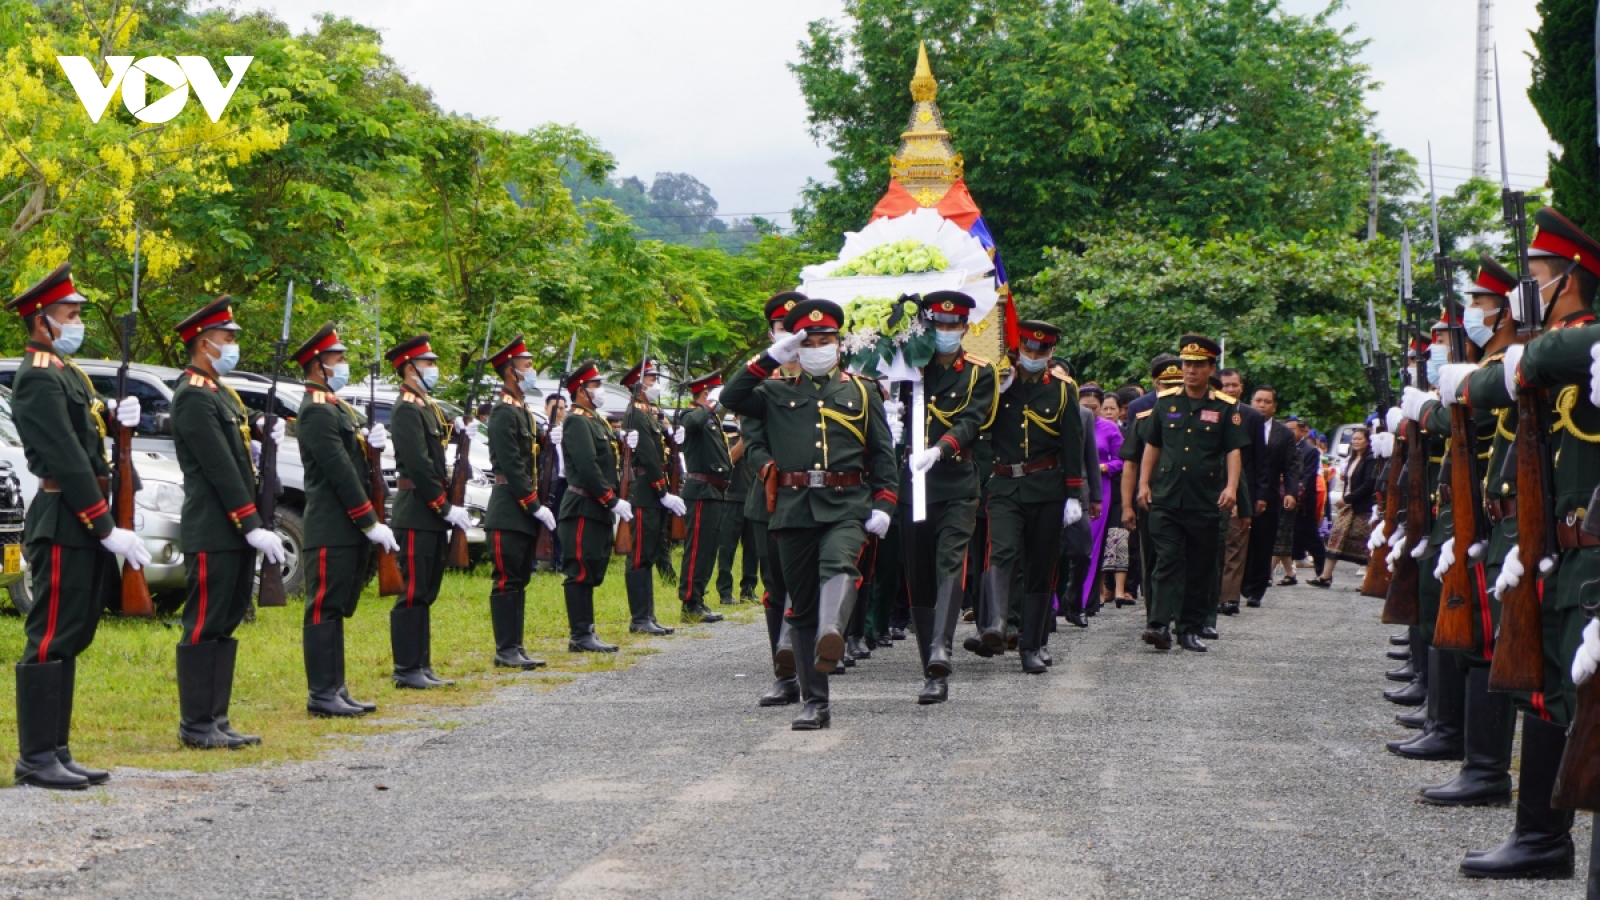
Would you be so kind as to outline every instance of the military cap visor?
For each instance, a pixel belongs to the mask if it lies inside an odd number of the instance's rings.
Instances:
[[[209,303],[198,311],[179,323],[175,330],[184,342],[193,340],[204,331],[218,329],[233,331],[240,330],[232,315],[231,308],[232,298],[227,294]]]
[[[491,367],[497,370],[513,359],[524,358],[532,358],[531,352],[526,348],[524,336],[519,334],[506,345],[491,356],[490,361]]]
[[[1563,258],[1574,262],[1592,274],[1600,277],[1600,245],[1564,216],[1549,207],[1544,207],[1536,213],[1534,219],[1537,230],[1529,248],[1529,258]]]
[[[421,360],[437,360],[437,355],[431,350],[430,341],[430,335],[424,333],[407,340],[393,347],[385,354],[386,358],[396,370],[410,362]]]
[[[932,322],[947,324],[959,324],[967,322],[976,302],[968,295],[954,291],[938,291],[922,296],[921,306],[924,313]]]
[[[661,371],[653,360],[645,360],[632,368],[621,378],[619,383],[624,387],[631,387],[640,381],[642,375],[660,375]]]
[[[601,377],[596,364],[592,361],[582,363],[572,371],[563,376],[562,383],[565,390],[571,395],[575,395],[578,388],[591,381],[599,381]]]
[[[1035,351],[1048,350],[1059,342],[1060,329],[1050,323],[1034,320],[1025,320],[1017,324],[1019,344],[1027,349]]]
[[[723,383],[720,374],[714,373],[688,383],[686,387],[691,394],[697,394],[710,388],[719,386]]]
[[[1505,297],[1511,294],[1517,283],[1516,277],[1486,254],[1480,254],[1480,267],[1474,284],[1465,290],[1466,294],[1491,295]]]
[[[799,303],[808,299],[805,294],[795,291],[790,291],[776,294],[766,302],[764,311],[767,321],[782,321],[788,313]]]
[[[1206,337],[1194,334],[1186,334],[1180,340],[1180,347],[1179,360],[1186,361],[1214,362],[1219,358],[1221,350],[1220,345]]]
[[[323,326],[293,354],[293,359],[302,367],[310,364],[313,359],[323,353],[334,352],[344,352],[348,349],[341,342],[332,324],[328,323]]]
[[[784,326],[791,334],[805,328],[809,333],[833,333],[839,331],[844,321],[844,313],[837,303],[823,299],[808,299],[798,303],[785,315]]]
[[[70,272],[70,263],[63,263],[51,273],[29,288],[9,303],[8,307],[22,317],[28,316],[50,305],[61,303],[81,304],[88,301],[76,291]]]

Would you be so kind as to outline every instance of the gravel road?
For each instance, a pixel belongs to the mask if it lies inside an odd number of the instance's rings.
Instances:
[[[918,708],[914,642],[899,643],[834,681],[834,727],[821,733],[789,732],[791,709],[759,710],[754,699],[767,682],[761,626],[709,626],[710,639],[671,639],[629,671],[586,675],[559,688],[508,688],[492,703],[460,713],[461,727],[391,734],[317,762],[200,776],[118,771],[108,791],[69,797],[26,788],[0,791],[0,896],[468,898],[487,897],[1368,897],[1575,898],[1582,883],[1472,883],[1455,875],[1462,851],[1496,844],[1511,827],[1510,809],[1444,810],[1413,801],[1417,786],[1449,778],[1455,764],[1408,762],[1384,751],[1383,740],[1400,734],[1382,697],[1386,627],[1377,623],[1380,604],[1340,589],[1274,588],[1264,608],[1224,621],[1210,654],[1156,653],[1138,642],[1139,615],[1107,608],[1088,629],[1054,636],[1055,668],[1046,676],[1024,677],[1014,657],[984,661],[960,652],[949,704]],[[1579,871],[1588,855],[1590,816],[1579,815]]]

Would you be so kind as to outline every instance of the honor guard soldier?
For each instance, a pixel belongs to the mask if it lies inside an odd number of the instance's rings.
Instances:
[[[670,492],[668,470],[668,433],[656,403],[661,393],[659,370],[648,358],[623,375],[620,384],[630,390],[633,398],[621,420],[622,438],[628,448],[632,470],[627,500],[633,511],[633,549],[628,553],[624,579],[631,613],[630,632],[659,635],[673,633],[656,620],[654,604],[654,571],[658,565],[670,568],[670,515],[683,516],[686,510],[683,500]],[[722,617],[707,610],[701,617],[684,610],[683,622],[720,621]]]
[[[1138,506],[1149,511],[1150,542],[1157,556],[1150,585],[1149,624],[1142,640],[1163,651],[1172,648],[1170,622],[1177,621],[1180,645],[1186,650],[1206,651],[1196,634],[1203,628],[1218,572],[1221,517],[1234,507],[1241,464],[1240,450],[1249,440],[1232,398],[1210,388],[1221,346],[1207,338],[1189,333],[1180,340],[1183,386],[1160,391],[1140,436],[1145,443],[1139,474]]]
[[[34,605],[26,615],[26,648],[16,668],[16,708],[20,755],[13,772],[16,784],[73,791],[107,782],[110,773],[81,766],[71,756],[69,745],[77,657],[91,644],[105,603],[119,582],[116,555],[123,555],[135,569],[150,563],[150,556],[135,533],[114,527],[109,505],[110,467],[106,458],[104,409],[85,373],[68,358],[81,346],[84,330],[79,309],[86,299],[78,294],[66,262],[7,305],[21,317],[29,336],[12,388],[13,420],[23,443],[29,471],[40,480],[39,490],[27,509],[23,538]],[[130,395],[116,411],[117,421],[128,428],[139,424],[139,401]]]
[[[430,610],[440,591],[451,528],[467,530],[469,522],[465,508],[449,504],[445,452],[453,429],[431,396],[439,377],[436,354],[431,351],[429,334],[421,334],[392,347],[385,355],[403,381],[391,414],[392,437],[397,473],[397,487],[391,519],[399,547],[398,559],[403,586],[390,615],[391,644],[394,662],[393,682],[397,688],[426,689],[453,684],[432,672]]]
[[[715,405],[707,399],[711,390],[722,385],[720,375],[712,374],[688,383],[687,389],[693,399],[693,407],[683,414],[672,438],[683,454],[685,467],[682,501],[687,507],[686,536],[679,587],[685,619],[705,613],[704,594],[713,572],[724,504],[733,474],[730,446]]]
[[[493,584],[489,602],[496,648],[494,659],[495,666],[527,670],[539,667],[544,662],[528,657],[523,646],[526,590],[532,571],[539,525],[554,531],[557,520],[539,495],[535,445],[536,423],[526,404],[527,393],[536,390],[536,373],[521,334],[492,356],[489,363],[502,380],[502,390],[488,421],[488,441],[495,481],[484,520],[489,537],[493,566]]]
[[[990,436],[995,455],[987,496],[990,535],[988,560],[983,579],[980,639],[981,651],[989,655],[1004,653],[1013,579],[1020,574],[1023,592],[1018,647],[1024,673],[1040,674],[1048,668],[1038,652],[1047,625],[1063,526],[1082,517],[1080,494],[1083,483],[1083,433],[1076,385],[1052,375],[1046,369],[1060,333],[1057,327],[1041,321],[1018,322],[1019,345],[1015,373],[1003,394]]]
[[[302,557],[306,599],[302,632],[309,714],[325,717],[355,717],[377,710],[375,704],[355,700],[348,691],[345,673],[344,621],[353,616],[367,577],[371,544],[394,553],[399,550],[391,528],[379,522],[368,490],[367,461],[360,422],[354,410],[336,395],[348,383],[350,370],[345,348],[331,323],[325,325],[295,351],[293,359],[301,368],[305,391],[296,420],[296,436],[304,472],[306,500]],[[382,424],[375,424],[365,441],[377,453],[387,444],[387,434]]]
[[[1513,695],[1524,716],[1515,824],[1511,837],[1494,849],[1468,854],[1459,867],[1463,876],[1485,878],[1565,879],[1574,874],[1573,811],[1551,808],[1552,791],[1577,702],[1571,668],[1590,615],[1584,605],[1600,576],[1600,541],[1582,528],[1600,472],[1600,407],[1596,406],[1595,348],[1600,339],[1594,304],[1600,275],[1600,245],[1559,213],[1546,206],[1533,216],[1538,231],[1530,243],[1530,273],[1539,283],[1545,331],[1525,345],[1510,345],[1502,361],[1508,392],[1545,389],[1553,403],[1553,514],[1559,554],[1543,579],[1541,611],[1544,661],[1542,693]],[[1539,561],[1509,557],[1500,576],[1504,587],[1543,571]],[[1540,485],[1518,484],[1520,496],[1542,489]]]
[[[905,583],[910,600],[925,682],[918,699],[920,704],[940,703],[948,699],[947,676],[951,673],[950,646],[961,611],[964,588],[966,550],[974,529],[979,496],[979,480],[971,452],[981,433],[992,424],[998,404],[998,385],[993,367],[985,360],[964,352],[961,345],[975,301],[960,292],[940,291],[923,296],[920,306],[927,326],[935,332],[935,356],[922,369],[926,411],[925,447],[908,447],[907,467],[900,480],[901,520]],[[924,473],[926,481],[926,516],[923,522],[912,522],[910,484],[912,473]],[[897,425],[902,406],[893,407]]]
[[[716,583],[719,598],[723,605],[754,602],[759,575],[760,554],[755,543],[755,533],[745,517],[744,507],[755,479],[756,468],[752,464],[741,425],[730,453],[733,466],[731,485],[726,495],[719,540]],[[709,400],[717,406],[720,390],[713,389]],[[738,560],[737,586],[735,582],[735,565],[736,555]]]
[[[563,383],[572,399],[571,409],[564,422],[561,443],[568,485],[559,510],[558,534],[563,550],[564,589],[570,636],[569,652],[616,652],[619,647],[602,642],[594,632],[594,590],[603,582],[614,549],[614,522],[634,520],[632,505],[617,494],[618,450],[609,426],[598,411],[602,381],[595,364],[585,362],[563,377]]]
[[[184,745],[202,749],[233,748],[261,742],[258,737],[241,735],[229,726],[228,713],[237,648],[233,633],[249,612],[258,551],[266,565],[281,565],[285,558],[282,539],[265,526],[256,508],[257,479],[252,457],[249,410],[235,391],[220,380],[237,366],[240,354],[230,297],[222,296],[179,323],[176,330],[191,360],[178,380],[171,404],[171,422],[177,458],[185,478],[180,537],[185,559],[187,592],[183,612],[183,634],[177,649],[177,680],[181,717],[179,736]],[[282,441],[283,420],[263,440]]]
[[[1151,575],[1155,567],[1155,552],[1149,541],[1148,512],[1136,504],[1139,470],[1145,446],[1142,436],[1145,420],[1149,419],[1161,391],[1183,385],[1182,363],[1171,353],[1161,353],[1152,359],[1150,368],[1152,389],[1130,403],[1125,414],[1130,427],[1118,454],[1124,463],[1120,486],[1112,488],[1121,490],[1123,526],[1130,534],[1130,552],[1136,545],[1139,558],[1139,582],[1147,611],[1149,606]]]
[[[758,700],[762,707],[794,704],[800,700],[800,690],[795,669],[792,631],[787,622],[788,594],[784,584],[775,535],[768,529],[774,509],[768,507],[768,476],[775,478],[775,464],[766,437],[766,424],[759,416],[741,416],[741,440],[744,444],[746,458],[756,475],[745,499],[744,511],[759,562],[763,587],[762,602],[772,656],[775,682]],[[764,313],[768,324],[769,340],[775,341],[788,333],[783,322],[797,304],[809,299],[802,293],[790,291],[777,293],[766,302]],[[795,357],[768,376],[775,379],[797,378],[804,373]],[[774,489],[772,497],[775,503],[777,494]]]
[[[767,351],[736,373],[722,392],[723,403],[736,413],[763,420],[774,467],[767,472],[775,487],[775,506],[770,525],[791,607],[787,615],[804,705],[791,727],[799,731],[826,728],[830,722],[828,676],[845,656],[844,627],[855,599],[858,560],[868,533],[882,537],[897,503],[892,447],[880,393],[870,380],[847,374],[840,369],[838,332],[844,317],[838,305],[825,299],[799,300],[784,318],[785,333],[775,339]],[[798,360],[802,370],[798,376],[773,377],[780,366]]]

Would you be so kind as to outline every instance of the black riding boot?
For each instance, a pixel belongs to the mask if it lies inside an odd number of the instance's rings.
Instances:
[[[432,670],[431,655],[431,605],[422,607],[421,645],[422,651],[422,663],[421,670],[423,678],[427,680],[431,687],[437,687],[453,685],[454,681],[441,678]]]
[[[1048,666],[1040,656],[1039,651],[1044,628],[1043,618],[1048,614],[1049,594],[1026,594],[1023,598],[1021,613],[1021,626],[1019,634],[1019,652],[1023,672],[1030,674],[1041,674],[1047,671]]]
[[[634,570],[624,570],[624,580],[630,611],[630,632],[657,635],[673,634],[675,630],[661,625],[656,621],[654,614],[654,573],[652,569],[645,568]]]
[[[1464,756],[1464,736],[1466,720],[1466,673],[1457,665],[1453,656],[1456,651],[1445,651],[1430,647],[1428,656],[1430,705],[1434,705],[1432,724],[1420,735],[1410,740],[1389,742],[1388,746],[1391,751],[1408,758],[1422,760],[1462,760]]]
[[[1531,713],[1524,713],[1521,765],[1515,823],[1512,835],[1498,847],[1480,854],[1469,854],[1460,865],[1460,874],[1473,878],[1558,880],[1573,878],[1575,865],[1574,845],[1570,834],[1574,819],[1573,811],[1553,809],[1550,804],[1554,783],[1566,742],[1566,730]]]
[[[830,578],[820,589],[818,612],[818,626],[816,631],[815,666],[819,673],[831,674],[845,657],[846,643],[844,635],[854,606],[856,591],[853,579],[848,575],[841,574]],[[797,644],[796,649],[798,655],[800,649]]]
[[[912,606],[911,615],[914,625],[917,643],[925,679],[925,683],[918,697],[919,704],[924,705],[946,702],[948,696],[948,687],[946,677],[932,675],[930,661],[932,650],[937,641],[935,624],[936,610]]]
[[[489,599],[492,625],[496,646],[493,664],[497,667],[531,670],[543,665],[543,661],[528,657],[523,646],[525,623],[525,594],[521,592],[491,594]]]
[[[938,586],[929,637],[929,643],[925,658],[925,672],[929,678],[944,679],[951,675],[952,669],[949,651],[949,645],[960,616],[959,606],[961,595],[954,579],[947,579]],[[921,639],[921,620],[917,619],[920,646]]]
[[[799,700],[800,688],[795,675],[792,642],[782,606],[769,602],[764,611],[773,663],[775,680],[769,689],[759,697],[759,705],[765,707],[793,704]],[[780,664],[779,656],[780,643],[786,649],[787,664]]]
[[[241,746],[261,744],[260,736],[241,734],[230,726],[229,711],[237,658],[238,641],[230,636],[217,639],[217,651],[213,697],[214,706],[213,719],[216,729]]]
[[[88,778],[66,768],[59,759],[58,747],[62,729],[61,718],[64,684],[63,661],[55,661],[37,664],[16,664],[17,723],[20,755],[14,769],[15,783],[57,790],[83,790],[90,784]]]
[[[991,654],[1002,654],[1006,648],[1006,627],[1010,614],[1009,594],[1011,585],[1010,572],[990,568],[983,572],[980,600],[984,605],[983,616],[983,626],[980,636],[982,647]]]
[[[73,773],[86,778],[91,785],[103,784],[109,780],[111,774],[104,770],[92,769],[81,765],[72,758],[69,746],[73,703],[75,692],[75,676],[76,658],[69,658],[61,661],[62,669],[62,682],[58,740],[56,750],[58,760],[64,768]]]
[[[344,686],[340,677],[340,663],[343,652],[342,639],[342,619],[336,619],[303,627],[303,653],[308,689],[307,711],[312,715],[322,717],[353,717],[365,714],[366,710],[344,701],[340,691]]]
[[[1467,672],[1466,703],[1465,763],[1457,776],[1446,783],[1423,788],[1420,793],[1423,800],[1436,805],[1458,806],[1507,805],[1511,800],[1512,781],[1509,773],[1515,722],[1515,709],[1510,695],[1488,690],[1489,667],[1476,665]]]
[[[426,606],[393,608],[390,613],[391,648],[394,664],[392,679],[396,688],[424,690],[435,686],[422,674],[425,632],[428,626]]]
[[[565,600],[569,622],[569,652],[617,652],[618,647],[601,641],[596,635],[593,622],[593,586],[578,584],[565,584],[564,588]]]
[[[338,626],[338,635],[336,661],[337,659],[337,677],[340,685],[339,694],[344,703],[368,713],[377,711],[378,706],[374,703],[356,700],[351,695],[347,686],[344,634],[344,618],[336,618],[335,622]]]
[[[1421,706],[1427,701],[1429,689],[1430,673],[1427,663],[1429,646],[1422,642],[1419,629],[1413,628],[1410,645],[1413,653],[1412,662],[1416,678],[1410,683],[1398,688],[1384,691],[1383,695],[1386,700],[1404,706]]]
[[[180,704],[180,740],[186,746],[198,749],[218,749],[238,746],[233,740],[217,728],[215,720],[215,689],[218,645],[214,640],[192,644],[179,644],[176,649],[177,684]]]
[[[853,604],[846,631],[846,657],[858,660],[871,659],[871,647],[866,639],[865,630],[866,613],[870,604],[870,594],[864,601],[859,595]]]
[[[831,722],[828,675],[818,669],[814,662],[816,653],[817,631],[811,628],[792,628],[797,667],[797,675],[804,687],[804,703],[801,711],[792,721],[791,730],[815,730],[828,728]]]

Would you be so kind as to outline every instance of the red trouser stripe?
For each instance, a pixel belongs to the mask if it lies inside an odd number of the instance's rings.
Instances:
[[[645,523],[645,510],[637,509],[634,513],[633,531],[634,553],[633,569],[638,569],[642,567],[642,550],[644,541]]]
[[[56,629],[60,598],[60,586],[61,570],[60,561],[61,547],[57,545],[52,547],[51,562],[51,586],[48,602],[48,613],[45,633],[40,643],[37,662],[42,663],[48,661],[48,648],[53,638]]]
[[[1545,701],[1545,697],[1543,692],[1536,692],[1531,695],[1531,701],[1539,717],[1545,721],[1551,721],[1551,717],[1548,711]]]
[[[577,519],[577,524],[572,552],[579,563],[578,583],[587,584],[586,576],[587,572],[583,554],[583,531],[585,518],[580,515]],[[638,539],[637,530],[634,538]],[[562,548],[564,552],[568,548]]]
[[[505,567],[503,561],[501,543],[501,532],[497,530],[493,532],[494,538],[494,558],[497,575],[496,582],[496,591],[503,594],[506,584]]]
[[[322,607],[327,587],[327,571],[326,567],[327,555],[327,547],[318,549],[318,565],[319,583],[313,606],[313,624],[320,624],[322,620]]]
[[[407,534],[407,566],[406,607],[410,609],[413,605],[413,598],[415,594],[416,569],[415,556],[415,530],[409,530]]]
[[[695,577],[699,535],[703,517],[702,512],[702,501],[696,500],[695,505],[695,526],[690,548],[688,569],[684,580],[682,601],[686,604],[690,601]]]
[[[1483,633],[1482,652],[1484,658],[1492,662],[1493,658],[1493,652],[1494,632],[1491,611],[1487,594],[1484,564],[1480,562],[1475,567],[1478,584],[1479,606]]]
[[[201,634],[205,620],[208,605],[207,552],[198,552],[197,578],[199,586],[199,605],[195,627],[190,637],[191,644],[199,643]]]

